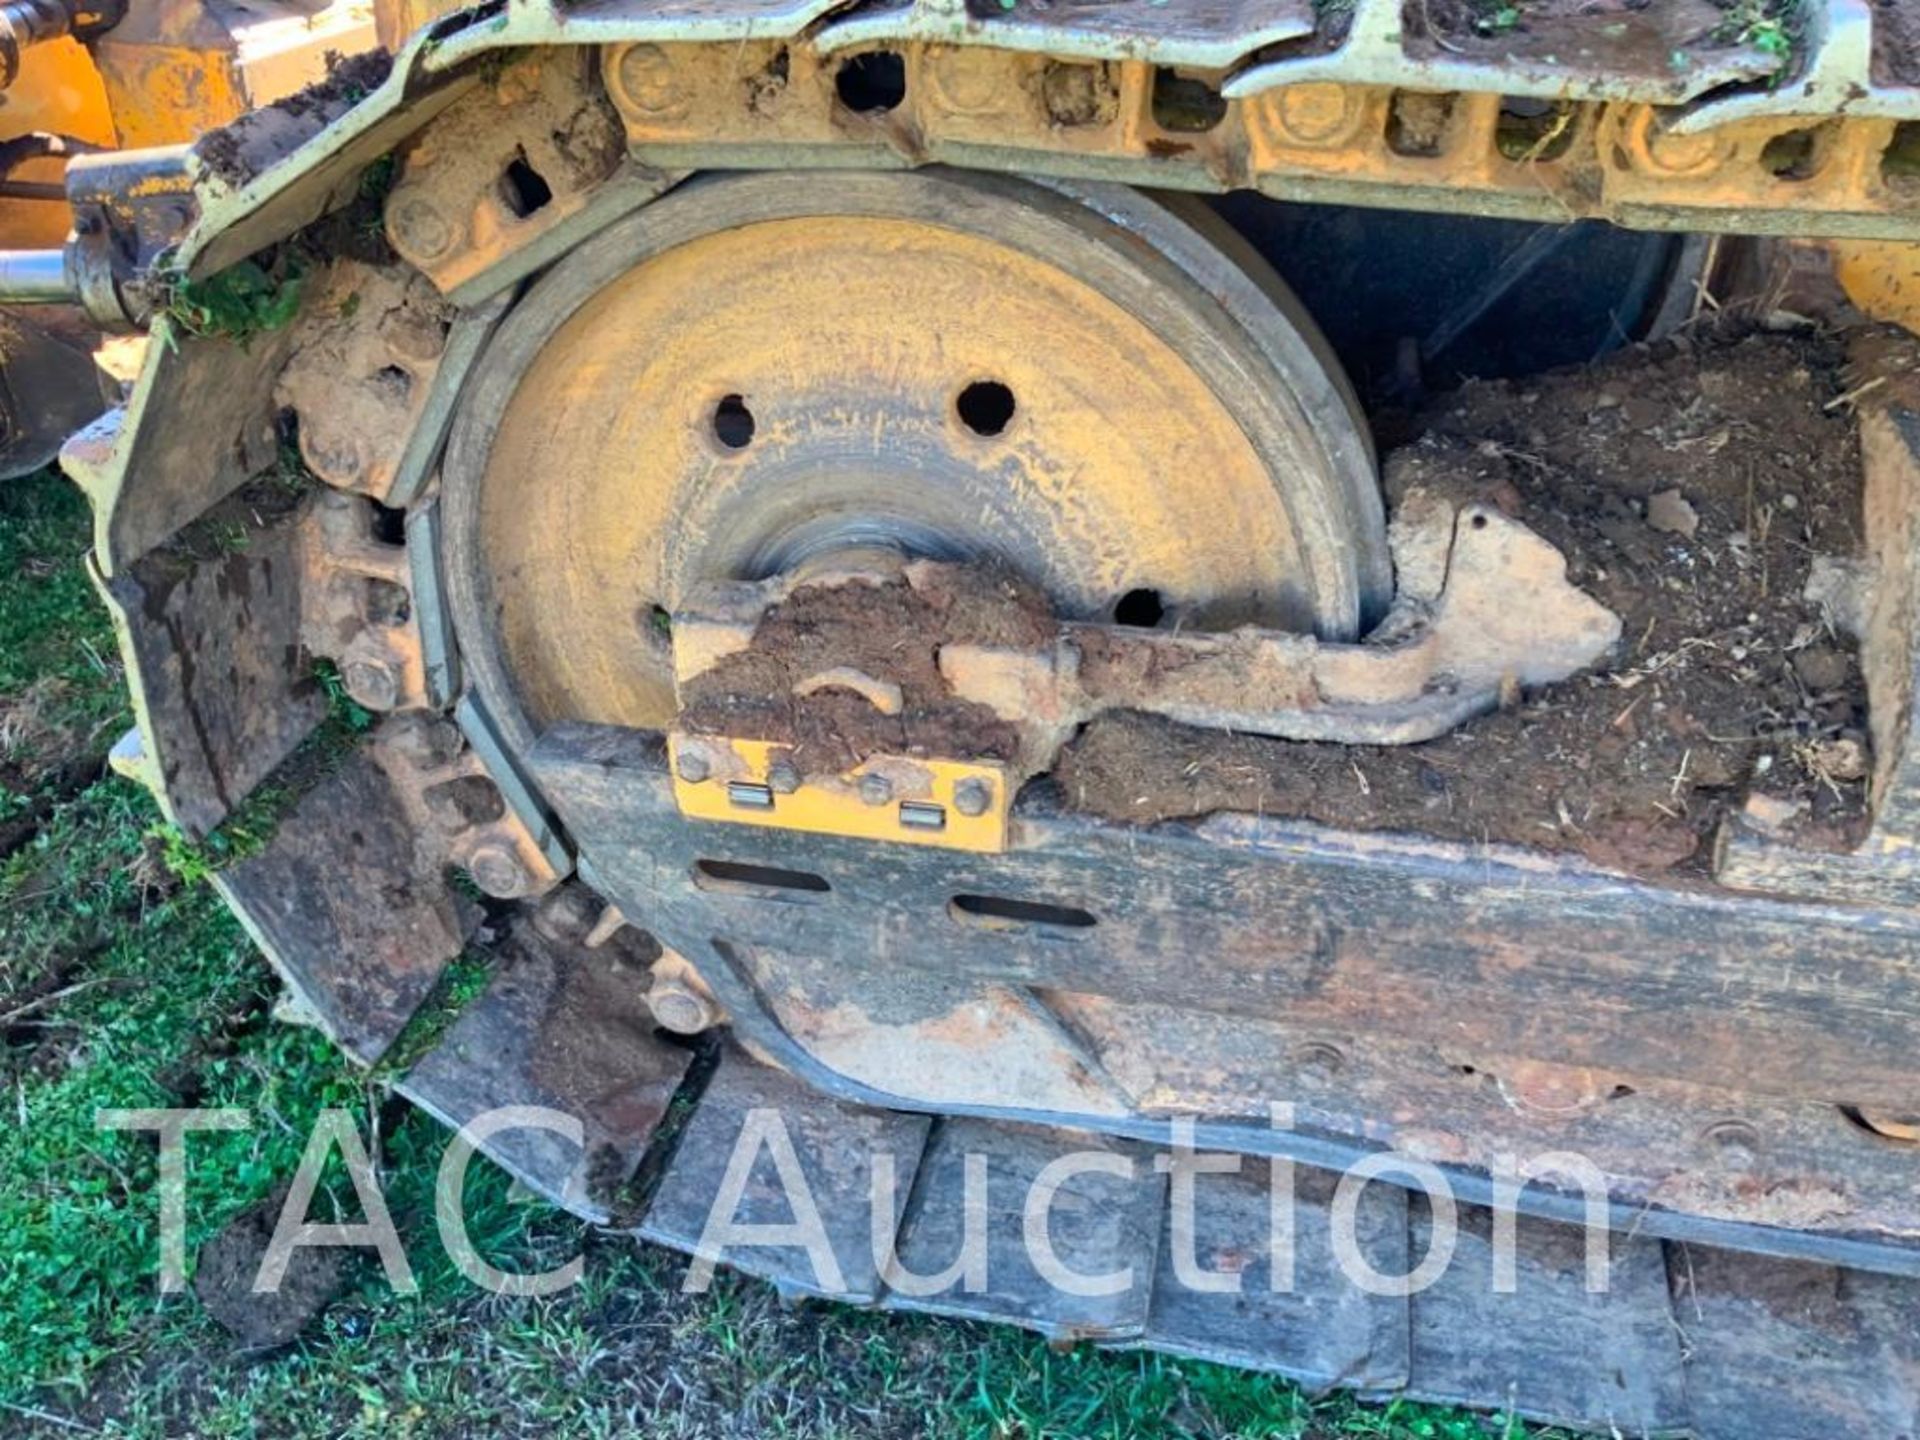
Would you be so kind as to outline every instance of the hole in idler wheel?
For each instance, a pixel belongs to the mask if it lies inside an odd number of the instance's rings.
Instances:
[[[974,382],[963,388],[956,400],[956,411],[963,424],[977,435],[990,437],[1000,435],[1012,420],[1016,407],[1015,397],[1010,387],[998,381],[984,380]]]
[[[745,448],[755,435],[756,423],[754,417],[739,394],[728,394],[717,403],[712,419],[713,434],[724,447],[736,450]]]
[[[1217,127],[1227,115],[1228,103],[1216,87],[1196,77],[1182,75],[1169,68],[1157,68],[1154,73],[1151,106],[1154,122],[1162,130],[1178,133],[1202,133]]]
[[[1895,125],[1892,137],[1882,156],[1881,167],[1882,180],[1906,197],[1920,189],[1920,121],[1901,121]]]
[[[1778,179],[1797,182],[1809,179],[1818,171],[1822,160],[1819,129],[1812,127],[1788,131],[1767,141],[1760,154],[1760,165]]]

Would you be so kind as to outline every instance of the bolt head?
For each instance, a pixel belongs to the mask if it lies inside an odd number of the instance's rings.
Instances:
[[[1661,129],[1653,129],[1647,136],[1646,151],[1652,168],[1662,172],[1680,174],[1712,168],[1720,156],[1724,142],[1719,135],[1712,133],[1690,134],[1674,134]]]
[[[360,705],[371,711],[384,712],[396,709],[400,699],[400,680],[397,672],[391,664],[379,659],[360,659],[349,662],[342,671],[342,682],[349,696]]]
[[[483,892],[497,899],[518,899],[532,890],[532,877],[511,848],[500,844],[487,844],[478,847],[468,859],[466,868],[474,882]]]
[[[657,45],[641,42],[628,48],[617,62],[617,82],[621,95],[633,108],[653,117],[670,117],[686,109],[683,85],[668,54]]]
[[[702,783],[711,776],[711,767],[708,757],[698,749],[682,746],[677,750],[676,771],[680,779],[688,783]]]
[[[647,994],[646,1001],[656,1021],[665,1029],[678,1034],[696,1034],[712,1027],[717,1017],[712,1003],[690,987],[676,980],[656,979]]]
[[[1592,1108],[1603,1100],[1607,1088],[1593,1070],[1536,1061],[1516,1061],[1497,1077],[1497,1084],[1508,1102],[1523,1112],[1549,1117],[1575,1115]]]
[[[1322,1085],[1332,1082],[1345,1066],[1345,1055],[1338,1047],[1322,1042],[1309,1042],[1299,1047],[1294,1056],[1295,1072],[1299,1079],[1309,1084]]]
[[[770,789],[778,794],[792,794],[801,786],[801,776],[796,766],[787,760],[776,760],[769,765],[767,773],[767,783]]]
[[[990,783],[982,779],[972,778],[960,782],[954,789],[954,808],[963,816],[976,817],[984,815],[993,802],[993,789]]]
[[[548,938],[565,943],[579,943],[588,935],[597,916],[598,903],[595,897],[583,888],[570,886],[553,890],[540,904],[535,915],[535,925]]]
[[[1717,1151],[1722,1160],[1734,1168],[1743,1170],[1751,1168],[1758,1162],[1761,1145],[1759,1134],[1754,1127],[1741,1120],[1723,1120],[1708,1126],[1702,1133],[1702,1138],[1711,1149]]]
[[[396,248],[409,258],[418,261],[434,261],[451,250],[459,237],[455,227],[430,200],[421,194],[401,191],[389,198],[386,217],[389,234]]]
[[[865,804],[872,806],[884,805],[892,798],[893,786],[886,776],[876,773],[869,773],[862,777],[859,786],[860,797]]]
[[[393,749],[417,769],[449,764],[459,753],[464,743],[459,731],[451,722],[441,717],[415,713],[404,715],[382,727],[380,743]]]
[[[1275,107],[1277,120],[1287,139],[1296,144],[1311,146],[1328,146],[1347,138],[1362,117],[1362,104],[1344,85],[1321,82],[1287,86],[1277,92]]]

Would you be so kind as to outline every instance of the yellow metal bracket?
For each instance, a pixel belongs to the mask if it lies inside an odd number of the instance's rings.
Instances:
[[[1006,849],[1012,786],[1009,770],[1001,763],[875,756],[849,772],[827,778],[802,776],[790,759],[790,748],[777,742],[673,733],[668,738],[676,804],[683,815],[696,819],[990,853]]]

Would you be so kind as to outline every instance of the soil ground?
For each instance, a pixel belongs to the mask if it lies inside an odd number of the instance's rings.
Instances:
[[[1847,352],[1839,338],[1811,333],[1709,337],[1624,352],[1603,365],[1515,382],[1471,383],[1394,427],[1413,437],[1385,457],[1389,498],[1415,484],[1495,504],[1542,533],[1568,556],[1570,578],[1623,617],[1623,651],[1607,668],[1542,691],[1430,743],[1408,747],[1340,747],[1203,734],[1138,714],[1097,720],[1064,755],[1055,773],[1070,804],[1113,818],[1145,822],[1230,809],[1577,852],[1608,866],[1644,873],[1703,867],[1718,822],[1752,790],[1780,799],[1799,815],[1798,843],[1842,847],[1857,838],[1865,819],[1864,691],[1852,643],[1804,592],[1816,556],[1852,556],[1860,550],[1858,447],[1847,404]]]
[[[89,523],[77,491],[55,476],[0,484],[0,1190],[0,1435],[15,1436],[374,1437],[608,1435],[663,1437],[1103,1437],[1380,1437],[1384,1440],[1543,1440],[1555,1432],[1445,1409],[1313,1398],[1276,1379],[1160,1357],[1057,1350],[1019,1331],[827,1307],[786,1309],[767,1286],[724,1273],[706,1295],[682,1294],[683,1261],[516,1196],[500,1171],[477,1161],[466,1194],[470,1230],[482,1258],[506,1270],[541,1271],[583,1255],[583,1283],[552,1299],[490,1297],[459,1278],[436,1241],[432,1191],[445,1140],[437,1125],[386,1095],[386,1074],[357,1071],[316,1033],[273,1021],[274,977],[205,882],[207,857],[167,831],[142,791],[102,771],[104,753],[129,720],[110,628],[82,568]],[[258,1241],[258,1206],[290,1177],[315,1119],[325,1107],[347,1110],[368,1140],[420,1291],[397,1296],[365,1257],[350,1267],[344,1290],[291,1345],[250,1344],[223,1331],[193,1292],[158,1295],[155,1151],[148,1138],[95,1128],[98,1107],[243,1106],[252,1127],[190,1141],[187,1196],[189,1262],[237,1216],[236,1250]],[[336,1157],[315,1218],[360,1219]],[[485,970],[459,964],[434,1010],[441,1015],[485,984]],[[210,1287],[242,1267],[216,1248],[202,1277]],[[410,1031],[401,1058],[424,1043]]]
[[[1591,53],[1604,54],[1611,65],[1658,77],[1673,68],[1675,55],[1722,48],[1741,41],[1749,26],[1767,19],[1791,20],[1793,7],[1763,0],[1519,0],[1408,0],[1404,13],[1410,35],[1432,38],[1441,48],[1458,53],[1488,53],[1566,57]]]
[[[1920,0],[1874,0],[1874,78],[1878,83],[1920,88]]]

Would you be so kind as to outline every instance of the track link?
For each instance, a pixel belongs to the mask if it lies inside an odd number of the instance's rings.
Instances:
[[[1920,1281],[1616,1232],[1608,1238],[1605,1291],[1589,1292],[1586,1239],[1579,1227],[1517,1216],[1511,1294],[1496,1290],[1493,1210],[1460,1204],[1454,1261],[1414,1295],[1367,1293],[1334,1261],[1337,1226],[1383,1278],[1419,1267],[1434,1235],[1429,1200],[1385,1177],[1362,1188],[1349,1217],[1335,1221],[1338,1172],[1293,1166],[1292,1283],[1275,1290],[1268,1163],[1241,1157],[1238,1172],[1196,1178],[1194,1254],[1201,1268],[1237,1276],[1235,1294],[1190,1289],[1174,1272],[1167,1175],[1153,1165],[1154,1147],[1080,1131],[867,1108],[835,1102],[725,1041],[707,1066],[685,1048],[634,1030],[618,1036],[627,1080],[585,1101],[528,1058],[544,1036],[577,1020],[576,997],[613,961],[526,919],[504,944],[499,978],[398,1085],[406,1096],[455,1127],[501,1105],[547,1104],[584,1118],[585,1151],[522,1131],[482,1147],[531,1188],[619,1230],[762,1277],[787,1296],[1020,1325],[1057,1341],[1145,1349],[1272,1372],[1309,1386],[1469,1406],[1600,1433],[1750,1440],[1911,1436],[1920,1417]],[[1021,1201],[1044,1166],[1065,1155],[1091,1152],[1131,1161],[1131,1175],[1078,1174],[1057,1197],[1050,1234],[1061,1267],[1084,1276],[1126,1271],[1126,1284],[1100,1297],[1068,1295],[1036,1273]],[[912,1276],[936,1275],[954,1263],[966,1233],[967,1156],[985,1160],[985,1285],[890,1286],[875,1257],[871,1172],[882,1163],[895,1180],[879,1237]],[[800,1245],[701,1249],[735,1150],[754,1160],[731,1220],[744,1225],[789,1226],[802,1193],[818,1208],[836,1274]],[[624,1204],[586,1195],[580,1176],[599,1173],[611,1194],[634,1172],[649,1178],[649,1192]],[[775,1128],[791,1140],[802,1184],[779,1174],[763,1138]]]
[[[120,627],[143,732],[117,758],[189,833],[205,834],[233,815],[323,715],[308,656],[329,653],[373,708],[413,711],[421,733],[404,764],[357,749],[283,818],[268,848],[221,874],[221,888],[321,1025],[359,1059],[385,1054],[476,928],[475,908],[446,881],[456,867],[524,905],[496,952],[493,985],[409,1072],[400,1089],[451,1125],[505,1105],[546,1105],[582,1119],[582,1146],[514,1130],[483,1148],[531,1187],[591,1220],[693,1252],[742,1130],[757,1112],[778,1118],[827,1225],[838,1277],[829,1283],[804,1250],[731,1249],[724,1258],[793,1294],[1020,1324],[1056,1339],[1153,1349],[1275,1371],[1314,1385],[1456,1402],[1624,1435],[1912,1437],[1920,1396],[1920,1280],[1615,1231],[1606,1292],[1589,1294],[1579,1230],[1522,1215],[1514,1293],[1491,1286],[1492,1211],[1463,1205],[1459,1257],[1433,1286],[1401,1298],[1355,1287],[1333,1263],[1335,1173],[1297,1164],[1294,1285],[1273,1289],[1264,1161],[1200,1181],[1199,1254],[1242,1278],[1237,1296],[1174,1284],[1167,1185],[1146,1142],[983,1117],[939,1117],[834,1100],[728,1042],[703,1056],[660,1039],[633,1005],[643,957],[589,942],[569,846],[482,711],[461,699],[460,657],[439,598],[436,463],[470,367],[521,281],[670,188],[687,168],[895,168],[923,163],[1558,220],[1596,214],[1638,226],[1911,239],[1920,236],[1907,170],[1920,92],[1883,62],[1895,4],[1878,18],[1859,0],[1813,4],[1785,85],[1735,44],[1685,74],[1605,53],[1564,59],[1531,41],[1465,53],[1402,29],[1399,0],[1363,0],[1339,34],[1308,6],[1138,5],[976,14],[945,5],[693,7],[523,5],[449,18],[404,48],[391,79],[357,105],[335,95],[202,148],[195,224],[175,258],[200,279],[303,231],[425,123],[444,115],[459,142],[411,149],[383,215],[388,237],[455,312],[438,351],[401,354],[341,387],[409,375],[407,424],[391,453],[309,457],[329,487],[406,513],[406,540],[359,534],[348,579],[404,593],[408,605],[333,614],[325,636],[305,629],[292,532],[255,523],[242,551],[182,561],[176,540],[271,465],[284,334],[246,348],[159,322],[147,367],[127,407],[71,445],[66,461],[99,508],[97,570]],[[1066,1295],[1033,1273],[1018,1206],[988,1204],[988,1283],[916,1294],[874,1258],[867,1201],[876,1156],[891,1159],[895,1200],[882,1237],[915,1274],[942,1269],[965,1230],[966,1156],[984,1156],[990,1192],[1019,1193],[1054,1157],[1085,1149],[1133,1162],[1131,1176],[1078,1176],[1052,1237],[1067,1271],[1129,1271],[1111,1295]],[[1434,1217],[1390,1177],[1361,1191],[1352,1229],[1362,1256],[1390,1276],[1426,1252]],[[857,60],[886,53],[898,61],[906,95],[887,107],[856,104],[843,83]],[[1901,855],[1855,863],[1866,902],[1912,878]],[[748,1187],[739,1221],[785,1222],[778,1186]],[[1409,95],[1445,100],[1431,143],[1408,137]],[[1513,99],[1543,128],[1516,153],[1500,136]],[[1783,173],[1774,144],[1808,142],[1807,174]],[[516,163],[538,169],[546,199],[502,183]],[[1065,82],[1089,83],[1090,107],[1061,101]]]

